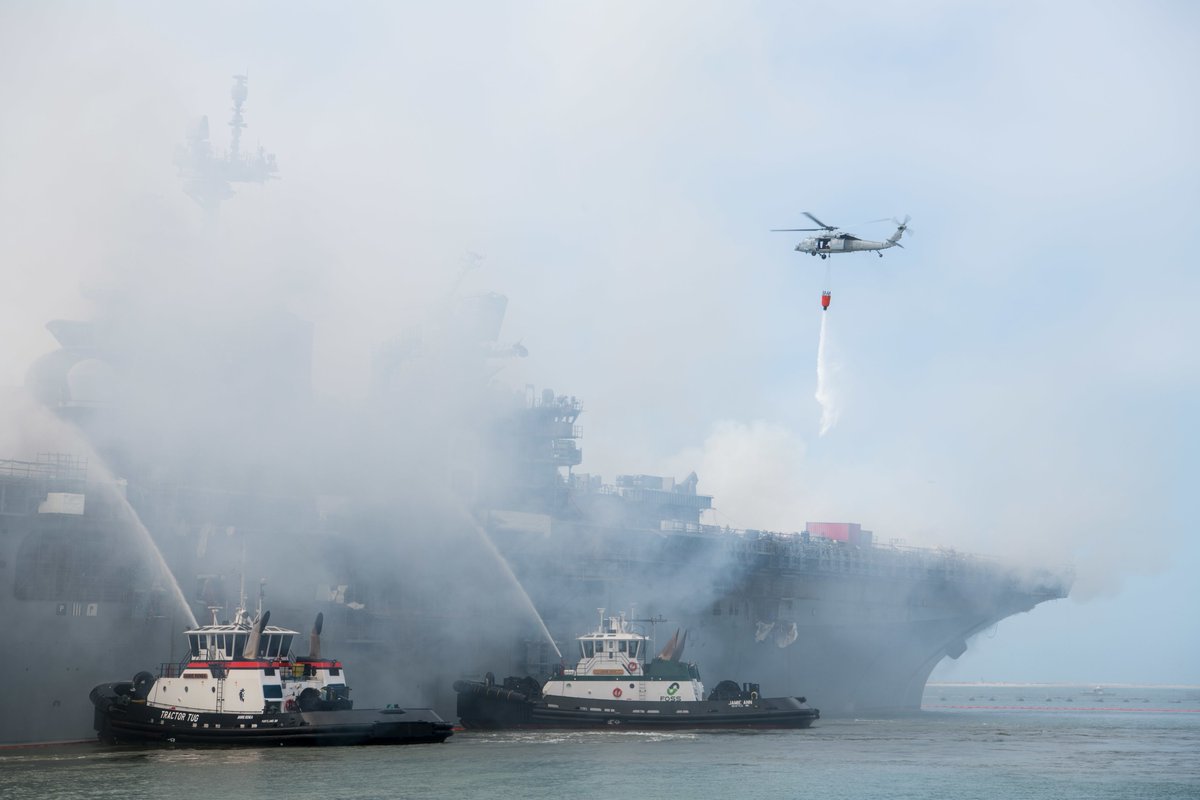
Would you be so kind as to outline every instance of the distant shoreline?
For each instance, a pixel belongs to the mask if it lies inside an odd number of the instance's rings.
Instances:
[[[1105,682],[1014,682],[992,681],[931,681],[926,684],[927,687],[995,687],[1032,688],[1043,687],[1047,688],[1062,687],[1076,688],[1081,687],[1096,687],[1104,689],[1137,688],[1142,689],[1157,689],[1200,690],[1200,685],[1194,684],[1152,684]]]

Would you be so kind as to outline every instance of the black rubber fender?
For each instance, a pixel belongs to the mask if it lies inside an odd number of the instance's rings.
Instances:
[[[307,712],[319,710],[321,706],[320,692],[314,688],[310,687],[303,690],[298,696],[297,701],[300,710]]]
[[[140,671],[134,675],[132,680],[133,688],[131,693],[134,698],[144,700],[148,695],[152,686],[157,679],[150,671]]]
[[[529,698],[523,693],[487,685],[483,683],[472,681],[456,681],[453,685],[453,689],[460,694],[475,694],[491,698],[519,702],[528,702]]]

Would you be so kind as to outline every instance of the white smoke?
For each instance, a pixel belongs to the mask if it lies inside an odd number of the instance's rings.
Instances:
[[[800,481],[805,453],[804,443],[783,426],[760,421],[749,423],[727,420],[717,423],[700,448],[688,448],[664,462],[665,474],[684,475],[693,469],[700,476],[702,492],[713,494],[719,522],[737,527],[760,527],[779,530],[792,530],[800,523]]]

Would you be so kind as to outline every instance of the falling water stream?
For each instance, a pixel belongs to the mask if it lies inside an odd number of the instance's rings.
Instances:
[[[827,326],[828,312],[822,312],[817,357],[817,386],[815,394],[815,398],[822,408],[820,435],[825,435],[836,423],[838,419],[838,410],[836,404],[836,398],[831,383],[827,358]]]

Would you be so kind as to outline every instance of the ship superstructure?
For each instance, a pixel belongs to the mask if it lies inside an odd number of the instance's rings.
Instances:
[[[184,191],[199,205],[211,214],[215,214],[222,202],[234,196],[233,183],[263,183],[278,177],[277,157],[260,146],[251,154],[241,150],[241,133],[247,127],[243,107],[248,96],[247,75],[235,75],[231,95],[233,103],[231,119],[228,124],[230,131],[230,145],[226,152],[215,152],[211,144],[208,116],[199,118],[188,133],[186,144],[178,148],[175,155],[175,163],[184,179]]]

